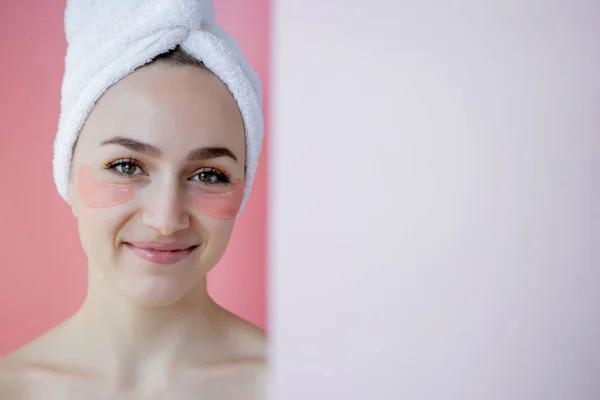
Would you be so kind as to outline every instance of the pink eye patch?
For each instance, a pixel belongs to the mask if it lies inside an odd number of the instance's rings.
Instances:
[[[102,208],[114,206],[127,202],[133,199],[134,193],[132,188],[125,184],[118,184],[99,181],[95,177],[91,168],[87,164],[80,167],[78,174],[78,191],[84,205],[90,208]]]
[[[96,179],[90,166],[84,165],[79,169],[78,178],[78,191],[84,205],[90,208],[104,208],[119,205],[127,202],[133,199],[134,195],[134,191],[129,185],[104,182]],[[238,179],[232,183],[232,187],[229,191],[220,193],[208,191],[199,191],[193,194],[193,203],[196,209],[202,213],[213,218],[223,220],[235,219],[243,201],[244,189],[244,184],[242,179]]]
[[[231,190],[223,193],[199,192],[193,196],[193,202],[196,208],[202,213],[216,219],[226,220],[235,218],[241,206],[244,192],[244,185],[242,179],[239,179],[233,182]]]

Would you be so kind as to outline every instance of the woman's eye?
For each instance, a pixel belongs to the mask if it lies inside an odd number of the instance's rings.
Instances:
[[[201,182],[206,183],[213,183],[217,181],[217,179],[216,174],[210,171],[202,171],[196,175],[197,179]]]
[[[138,172],[139,168],[138,166],[132,163],[128,162],[123,162],[115,166],[115,169],[120,172],[127,175],[135,175],[137,171]]]
[[[193,180],[208,184],[224,183],[228,182],[228,177],[224,174],[217,171],[205,170],[194,175]]]

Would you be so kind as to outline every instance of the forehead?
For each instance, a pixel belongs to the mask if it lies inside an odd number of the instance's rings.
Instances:
[[[245,151],[245,139],[243,122],[237,103],[224,83],[208,70],[192,66],[176,66],[165,64],[154,64],[139,69],[127,76],[107,90],[93,108],[83,128],[77,144],[77,152],[80,147],[85,151],[97,146],[105,140],[116,135],[124,136],[150,143],[168,152],[187,151],[192,147],[207,146],[227,147],[233,151],[239,159],[243,159]]]

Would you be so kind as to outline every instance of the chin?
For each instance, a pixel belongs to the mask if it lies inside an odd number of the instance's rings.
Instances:
[[[205,260],[202,259],[203,252],[197,251],[194,256],[173,265],[164,265],[156,264],[143,260],[127,251],[122,254],[126,257],[114,261],[115,268],[111,270],[110,279],[126,297],[141,305],[155,307],[168,306],[178,302],[198,285],[206,276],[207,271]]]

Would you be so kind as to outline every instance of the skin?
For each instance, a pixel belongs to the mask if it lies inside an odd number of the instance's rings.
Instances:
[[[111,87],[95,105],[84,126],[75,149],[69,188],[73,214],[77,220],[82,245],[88,258],[89,270],[88,294],[81,308],[70,318],[37,339],[0,360],[0,398],[21,399],[85,398],[90,399],[198,399],[260,399],[265,397],[265,336],[261,330],[221,308],[207,295],[206,276],[224,254],[236,219],[220,219],[204,214],[194,206],[193,196],[205,187],[198,180],[200,170],[205,181],[216,181],[213,171],[226,172],[232,181],[244,178],[245,152],[244,127],[238,107],[225,85],[209,71],[194,66],[177,66],[157,63],[137,70]],[[107,207],[87,207],[80,195],[77,180],[80,168],[89,168],[100,182],[129,185],[135,195],[129,201]],[[198,246],[191,255],[174,265],[158,266],[136,256],[124,243],[134,241],[175,241]],[[156,147],[161,153],[146,153],[132,150],[117,144],[101,145],[118,136],[144,142]],[[209,159],[188,161],[189,150],[209,147],[228,149],[237,160],[223,155]],[[143,168],[120,165],[120,171],[135,172],[133,178],[120,177],[106,167],[107,163],[124,158],[137,160]],[[232,187],[225,183],[209,189],[224,192]]]

